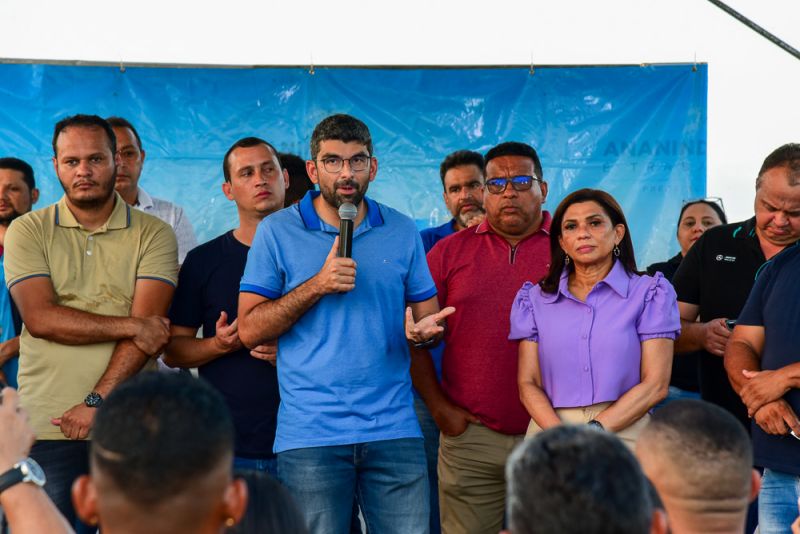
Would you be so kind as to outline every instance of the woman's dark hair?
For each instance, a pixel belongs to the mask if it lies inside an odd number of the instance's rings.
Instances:
[[[680,211],[679,216],[677,223],[677,228],[679,228],[684,212],[691,206],[699,204],[704,204],[710,207],[715,211],[719,218],[722,224],[727,224],[727,218],[725,213],[721,206],[717,203],[712,201],[703,199],[700,199],[687,202],[683,205]]]
[[[561,227],[565,213],[572,204],[593,201],[600,205],[614,226],[621,224],[625,227],[625,233],[619,245],[620,254],[618,258],[628,274],[640,274],[636,266],[634,250],[630,234],[630,229],[621,208],[615,199],[605,191],[585,188],[572,193],[563,199],[556,209],[552,219],[550,233],[550,241],[551,261],[548,273],[540,283],[543,293],[557,293],[562,273],[566,266],[567,272],[574,272],[574,264],[565,265],[565,259],[566,255],[559,244],[559,239],[562,233]]]

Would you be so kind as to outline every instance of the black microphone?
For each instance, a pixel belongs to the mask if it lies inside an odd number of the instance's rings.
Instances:
[[[352,257],[352,245],[354,225],[354,220],[357,214],[357,208],[352,203],[346,202],[339,206],[338,212],[340,219],[340,226],[338,256],[348,258]]]

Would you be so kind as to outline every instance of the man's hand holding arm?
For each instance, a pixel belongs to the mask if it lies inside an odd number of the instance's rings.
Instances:
[[[138,317],[108,316],[87,312],[59,304],[50,278],[44,275],[25,279],[11,286],[10,292],[20,311],[24,324],[32,336],[67,345],[83,345],[128,339],[132,339],[145,350],[152,350],[153,342],[163,330],[163,317],[143,316]]]
[[[215,336],[207,338],[196,338],[198,328],[171,324],[170,329],[171,335],[169,343],[165,349],[164,362],[171,367],[191,368],[200,366],[222,356],[239,350],[243,346],[238,335],[238,319],[228,324],[226,311],[221,311],[215,326]]]
[[[238,314],[240,339],[246,347],[254,349],[258,346],[274,340],[287,331],[299,320],[302,315],[327,294],[348,292],[355,288],[356,262],[350,258],[336,257],[339,239],[337,236],[319,272],[311,278],[286,294],[276,299],[271,299],[255,293],[240,292]]]
[[[118,342],[113,352],[106,370],[95,385],[94,391],[104,398],[120,383],[140,371],[151,357],[157,356],[169,341],[169,322],[165,317],[175,289],[173,285],[160,280],[141,278],[136,283],[131,309],[131,318],[146,319],[152,331],[147,337],[134,335],[131,339],[123,339]],[[53,424],[60,426],[63,434],[70,439],[83,439],[88,436],[96,409],[87,406],[82,402],[66,412],[59,418],[52,419]]]

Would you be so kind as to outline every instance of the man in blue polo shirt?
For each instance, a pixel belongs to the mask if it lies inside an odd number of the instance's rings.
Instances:
[[[486,214],[483,208],[484,184],[484,163],[483,156],[479,153],[467,150],[460,150],[447,155],[440,166],[440,176],[443,188],[443,198],[446,206],[452,215],[452,219],[440,226],[425,229],[420,232],[426,254],[440,240],[458,231],[479,224]]]
[[[751,434],[753,443],[755,465],[764,468],[759,499],[759,531],[763,534],[788,532],[791,524],[797,515],[797,505],[800,493],[800,355],[800,247],[796,243],[774,257],[761,272],[739,317],[725,353],[725,367],[732,384],[744,403],[753,421]],[[800,195],[790,207],[795,224],[800,225]],[[800,193],[800,161],[794,176],[795,189]]]
[[[265,217],[282,208],[288,179],[278,160],[277,151],[265,140],[249,136],[234,143],[223,158],[223,194],[237,205],[238,227],[190,251],[179,273],[179,281],[170,312],[171,339],[165,353],[165,362],[172,367],[197,367],[200,376],[221,392],[233,417],[236,434],[234,467],[264,471],[277,475],[273,446],[279,398],[276,369],[272,363],[275,353],[275,346],[263,346],[251,351],[243,346],[238,335],[237,312],[240,281],[257,226]],[[197,331],[202,325],[204,338],[196,338]]]
[[[420,431],[413,408],[406,336],[419,345],[437,339],[443,330],[437,323],[452,311],[438,311],[435,286],[427,267],[423,247],[413,221],[396,211],[363,196],[378,170],[369,130],[363,122],[348,115],[331,115],[316,126],[311,139],[311,160],[307,162],[308,175],[321,192],[310,191],[299,204],[274,214],[258,226],[240,287],[239,336],[247,347],[278,338],[277,365],[281,399],[275,443],[279,478],[295,496],[313,533],[337,534],[349,532],[354,495],[358,500],[369,532],[419,533],[428,531],[428,492],[425,460]],[[351,258],[336,257],[339,224],[338,207],[346,201],[357,206]],[[403,309],[407,304],[406,318],[405,335]]]

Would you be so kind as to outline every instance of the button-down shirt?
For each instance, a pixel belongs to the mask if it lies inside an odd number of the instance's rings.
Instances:
[[[138,188],[137,201],[134,207],[158,218],[170,225],[176,236],[178,247],[178,263],[183,264],[186,255],[189,251],[197,246],[196,238],[190,221],[181,207],[165,200],[152,197],[142,189]]]
[[[538,343],[538,356],[544,390],[555,408],[578,407],[616,400],[641,381],[641,343],[649,339],[660,338],[675,339],[681,330],[675,292],[670,283],[658,272],[654,277],[628,274],[620,262],[616,261],[609,274],[592,289],[583,302],[572,295],[568,288],[568,273],[563,272],[557,293],[543,293],[540,286],[526,283],[516,296],[511,313],[511,332],[508,339],[527,339]]]

